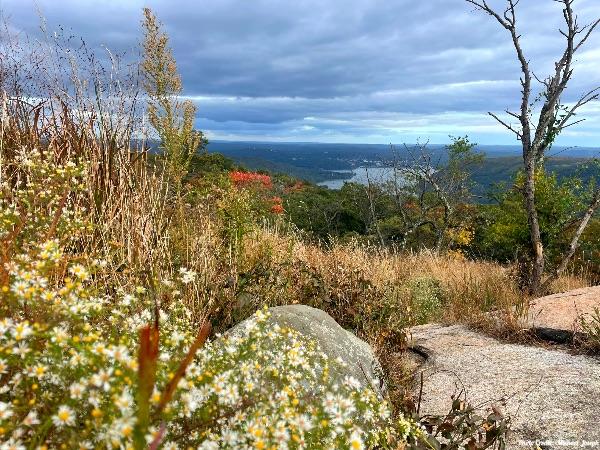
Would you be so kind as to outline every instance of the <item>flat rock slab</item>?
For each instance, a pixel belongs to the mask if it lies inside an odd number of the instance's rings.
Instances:
[[[464,391],[467,401],[474,405],[489,404],[501,405],[504,398],[506,405],[500,408],[511,417],[511,432],[508,445],[508,449],[531,450],[533,443],[537,441],[543,450],[564,449],[600,448],[600,428],[597,421],[600,416],[600,360],[583,356],[575,356],[563,351],[505,343],[469,330],[459,325],[445,327],[437,324],[432,324],[412,328],[413,344],[428,355],[427,361],[417,370],[424,373],[423,397],[420,411],[425,414],[446,414],[452,405],[450,397]]]
[[[534,300],[530,303],[526,326],[537,331],[542,337],[559,342],[564,342],[568,340],[576,333],[581,332],[580,320],[593,313],[595,308],[600,308],[600,286],[596,286],[543,297]]]

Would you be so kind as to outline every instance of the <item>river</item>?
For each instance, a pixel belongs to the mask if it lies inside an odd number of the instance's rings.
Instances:
[[[373,183],[383,183],[393,179],[393,169],[389,167],[359,167],[351,171],[335,171],[333,172],[347,173],[351,172],[353,174],[351,178],[341,179],[335,179],[324,181],[318,184],[321,186],[325,186],[331,189],[341,189],[346,181],[366,185],[368,184],[368,178]]]

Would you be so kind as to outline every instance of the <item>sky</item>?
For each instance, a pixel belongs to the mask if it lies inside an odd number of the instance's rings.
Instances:
[[[508,32],[464,0],[151,0],[0,0],[2,14],[17,31],[37,36],[40,24],[38,10],[45,18],[48,29],[62,28],[84,38],[91,47],[134,54],[141,37],[141,9],[149,5],[164,24],[182,76],[185,95],[198,105],[196,124],[212,140],[294,141],[365,143],[411,143],[419,140],[445,144],[450,136],[466,135],[479,144],[518,144],[515,137],[486,114],[489,110],[500,114],[507,108],[516,110],[520,100],[519,69]],[[517,13],[525,52],[538,78],[549,74],[564,45],[560,32],[562,16],[560,6],[552,0],[521,0]],[[573,102],[583,93],[600,85],[600,28],[578,55],[575,65],[575,74],[563,102]],[[586,122],[566,130],[556,144],[600,147],[600,102],[593,102],[582,109],[578,118],[586,118]],[[599,0],[574,0],[581,24],[600,17]],[[487,0],[500,10],[506,0]]]

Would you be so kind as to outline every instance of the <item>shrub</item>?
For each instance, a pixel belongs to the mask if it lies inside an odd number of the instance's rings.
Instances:
[[[477,230],[472,248],[475,254],[486,256],[502,262],[523,259],[527,260],[530,242],[529,229],[527,223],[527,216],[522,196],[522,191],[525,178],[522,172],[515,174],[513,185],[508,188],[502,185],[496,186],[491,195],[498,203],[483,208],[483,217]],[[555,173],[550,174],[540,171],[536,176],[536,193],[541,233],[549,263],[556,264],[568,246],[572,229],[578,220],[578,211],[586,210],[594,185],[585,184],[583,180],[575,176],[568,178],[561,178]]]
[[[290,448],[361,448],[390,441],[401,442],[418,433],[416,426],[401,418],[392,419],[388,408],[371,390],[360,389],[357,381],[349,378],[341,385],[333,384],[328,377],[329,362],[313,343],[307,342],[291,330],[266,328],[266,313],[258,312],[240,336],[227,336],[199,351],[184,377],[177,384],[178,390],[162,416],[158,415],[144,432],[145,446],[156,440],[162,441],[165,448],[237,448],[241,446]],[[106,298],[94,297],[85,302],[78,298],[86,292],[79,282],[75,288],[61,290],[66,297],[54,300],[55,306],[77,312],[53,325],[8,318],[0,322],[0,341],[5,353],[0,361],[3,383],[6,387],[0,395],[1,426],[9,444],[58,446],[66,444],[69,448],[130,447],[134,444],[139,423],[137,414],[139,387],[136,383],[135,333],[110,333],[109,329],[90,325],[90,319],[109,313],[108,323],[121,321],[130,306],[131,296],[124,296],[107,312],[103,305],[111,302]],[[193,339],[183,320],[161,313],[161,336],[155,387],[152,399],[155,413],[174,370],[174,358],[183,353]],[[135,329],[150,318],[143,311],[126,321],[127,329]]]
[[[414,321],[418,324],[422,324],[426,323],[436,316],[440,311],[442,307],[442,291],[440,281],[431,277],[420,277],[410,280],[409,287],[411,292],[412,310],[414,317]]]
[[[586,348],[595,353],[600,353],[600,308],[595,308],[593,313],[586,317],[582,317],[580,320],[581,329],[585,336],[582,343]]]
[[[144,22],[143,60],[140,66],[143,77],[143,86],[147,96],[147,110],[149,121],[160,139],[165,171],[176,189],[180,188],[180,183],[189,171],[191,162],[195,154],[206,147],[207,142],[202,132],[195,129],[194,124],[196,112],[196,107],[191,100],[184,100],[180,98],[183,90],[180,76],[177,70],[177,65],[168,44],[168,36],[161,30],[162,26],[149,8],[143,8]]]
[[[261,209],[261,201],[250,191],[246,190],[236,191],[235,189],[227,188],[219,202],[219,207],[218,212],[223,226],[222,231],[228,245],[233,249],[235,254],[240,254],[243,248],[245,237],[255,226]]]
[[[505,436],[509,428],[510,419],[502,414],[497,407],[492,407],[486,417],[480,416],[473,406],[467,403],[460,398],[454,398],[451,409],[446,416],[424,416],[421,421],[424,428],[429,432],[428,443],[428,448],[451,450],[468,449],[493,449],[506,450]]]

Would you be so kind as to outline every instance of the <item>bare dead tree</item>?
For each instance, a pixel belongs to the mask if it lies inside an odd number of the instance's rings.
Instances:
[[[530,293],[537,294],[543,291],[560,273],[568,264],[579,244],[579,239],[591,217],[600,205],[595,194],[588,210],[581,219],[580,226],[574,236],[569,247],[557,269],[543,282],[545,258],[536,205],[535,180],[536,171],[543,169],[544,156],[556,138],[563,130],[584,120],[576,117],[578,110],[588,103],[600,98],[600,86],[586,92],[571,106],[562,105],[561,98],[573,74],[573,66],[574,56],[582,47],[600,23],[600,19],[581,26],[573,9],[574,0],[553,0],[563,5],[563,16],[566,29],[559,30],[565,41],[564,51],[554,65],[554,72],[542,79],[535,75],[523,50],[517,24],[516,8],[521,0],[506,0],[506,7],[502,14],[490,7],[486,0],[465,0],[478,9],[491,16],[504,28],[509,32],[521,69],[521,102],[519,111],[505,111],[511,119],[503,118],[492,112],[488,113],[497,121],[515,135],[521,143],[525,175],[525,184],[523,192],[528,219],[533,263],[528,286]],[[538,116],[534,117],[532,94],[532,83],[535,79],[541,86],[541,108]],[[519,124],[513,124],[510,120],[515,118]]]
[[[415,181],[422,184],[423,188],[420,195],[421,202],[428,190],[435,194],[438,201],[434,204],[436,208],[441,206],[443,213],[443,217],[439,225],[432,221],[436,236],[436,242],[435,247],[438,252],[441,250],[445,233],[450,226],[450,218],[454,211],[454,206],[449,197],[453,191],[452,186],[449,185],[442,189],[441,184],[439,162],[433,162],[431,153],[427,149],[427,143],[414,147],[404,146],[409,157],[404,166],[404,170],[407,175]],[[427,208],[422,208],[427,212]]]
[[[403,247],[407,244],[407,239],[423,227],[429,227],[435,236],[434,248],[438,252],[442,250],[449,231],[459,231],[465,224],[466,216],[459,210],[472,199],[470,171],[483,161],[483,155],[473,150],[475,145],[470,143],[467,137],[462,138],[452,138],[454,142],[441,151],[433,151],[429,149],[428,142],[411,145],[404,144],[402,158],[392,145],[393,160],[388,163],[393,171],[393,177],[385,186],[394,200],[405,227]],[[407,204],[414,204],[418,207],[409,214]]]

